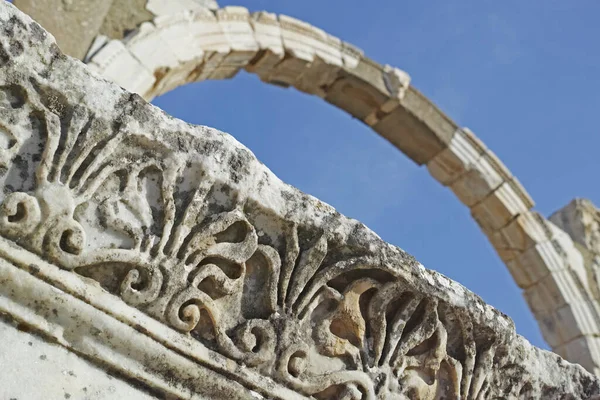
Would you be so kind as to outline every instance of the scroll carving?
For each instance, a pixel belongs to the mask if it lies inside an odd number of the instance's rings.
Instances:
[[[0,203],[0,234],[63,269],[92,280],[131,306],[238,363],[304,394],[319,399],[437,399],[542,398],[554,388],[531,377],[524,365],[524,341],[516,336],[510,322],[463,289],[457,290],[448,280],[424,270],[410,256],[386,244],[361,225],[350,221],[329,209],[312,219],[293,211],[322,205],[279,182],[243,148],[218,132],[189,127],[158,113],[136,96],[120,92],[110,112],[97,105],[106,99],[81,101],[73,92],[85,97],[80,87],[67,96],[60,89],[61,77],[50,79],[51,67],[25,78],[21,76],[0,87],[0,166]],[[32,28],[16,24],[16,37],[28,37]],[[68,74],[88,75],[81,65],[72,64]],[[91,83],[112,90],[106,83],[87,77]],[[61,57],[54,48],[52,63]],[[277,205],[281,198],[287,208]]]
[[[497,366],[502,339],[491,334],[480,342],[474,335],[473,323],[440,300],[416,292],[395,268],[367,250],[340,259],[344,245],[331,232],[310,230],[282,221],[274,221],[272,227],[286,226],[280,231],[258,232],[253,222],[257,212],[236,199],[236,193],[223,182],[215,182],[199,162],[142,132],[134,134],[96,119],[91,111],[65,102],[49,88],[33,82],[32,87],[18,89],[27,96],[15,102],[28,110],[30,117],[38,120],[38,140],[43,144],[30,189],[6,192],[0,211],[0,232],[15,242],[69,270],[92,279],[130,305],[234,359],[271,376],[301,392],[319,398],[367,399],[382,398],[488,398],[491,384],[503,370]],[[9,177],[26,140],[16,135],[7,173]],[[277,243],[261,238],[282,237]]]

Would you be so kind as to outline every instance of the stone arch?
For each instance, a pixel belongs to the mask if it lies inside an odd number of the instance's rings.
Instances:
[[[471,209],[471,214],[492,244],[519,286],[539,324],[545,339],[554,351],[596,373],[600,373],[600,344],[596,337],[600,331],[600,312],[597,300],[590,295],[590,281],[581,255],[568,235],[532,209],[534,202],[518,180],[490,149],[467,128],[461,128],[411,85],[409,74],[396,68],[381,65],[365,56],[362,51],[304,22],[290,17],[263,12],[251,14],[243,7],[226,7],[213,11],[203,8],[156,16],[152,21],[143,23],[123,40],[96,39],[84,61],[95,71],[149,100],[181,85],[202,80],[231,78],[242,69],[258,75],[265,82],[287,87],[291,86],[303,92],[318,96],[368,125],[419,165],[424,165],[437,181],[451,189],[461,202]]]
[[[367,227],[281,181],[245,147],[224,132],[179,121],[93,73],[82,64],[61,54],[53,38],[39,26],[6,2],[0,4],[0,118],[7,148],[0,149],[0,328],[4,333],[0,356],[20,367],[2,380],[5,397],[28,397],[28,373],[22,368],[47,358],[21,349],[42,343],[53,359],[61,348],[96,365],[88,380],[107,372],[135,391],[125,398],[256,398],[285,399],[492,398],[597,399],[600,381],[581,367],[564,362],[559,356],[536,348],[516,334],[512,321],[463,287],[434,271],[427,270],[406,252],[383,241]],[[49,365],[59,373],[41,374],[34,391],[42,396],[68,362],[62,358]]]

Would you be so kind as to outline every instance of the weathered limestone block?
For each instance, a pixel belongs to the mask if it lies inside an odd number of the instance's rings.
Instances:
[[[257,57],[245,67],[247,71],[257,74],[263,81],[268,81],[268,75],[274,68],[285,56],[285,51],[282,40],[281,31],[278,19],[276,14],[265,12],[258,12],[251,15],[250,22],[254,31],[254,36],[260,51]]]
[[[600,211],[590,200],[577,198],[573,200],[567,206],[553,214],[549,219],[566,232],[578,243],[590,251],[597,253],[600,252]]]
[[[555,244],[550,240],[545,240],[537,244],[523,252],[515,252],[517,255],[506,263],[510,271],[518,271],[521,277],[518,281],[520,287],[527,288],[533,285],[551,273],[565,269],[568,267],[565,260],[557,250]]]
[[[122,42],[117,40],[112,40],[105,45],[101,54],[90,63],[91,68],[100,73],[107,78],[121,86],[142,94],[146,92],[146,88],[153,86],[156,80],[153,71],[149,70],[140,60],[140,59],[130,52]]]
[[[554,229],[559,232],[560,245],[565,255],[570,260],[570,264],[578,268],[572,268],[580,283],[581,291],[584,295],[584,302],[570,301],[568,305],[545,318],[552,325],[558,327],[554,330],[563,332],[561,345],[557,347],[556,351],[563,355],[571,357],[582,357],[580,363],[596,373],[600,373],[600,364],[597,358],[586,362],[585,358],[600,357],[600,350],[597,327],[600,323],[598,316],[600,293],[598,282],[600,274],[600,211],[587,199],[575,199],[565,207],[552,215],[550,219],[558,228]],[[562,321],[566,322],[569,326],[556,326]],[[586,308],[586,304],[592,304]]]
[[[521,214],[512,221],[505,227],[497,232],[502,235],[506,247],[522,253],[539,243],[543,242],[552,237],[552,232],[546,219],[538,213],[533,211],[529,211]]]
[[[177,56],[180,62],[184,62],[192,60],[203,54],[203,51],[226,51],[228,47],[227,41],[223,34],[214,12],[204,9],[193,10],[174,14],[166,14],[157,16],[151,21],[161,38],[171,46],[172,50]],[[126,42],[130,43],[134,41],[140,35],[140,40],[144,40],[144,36],[138,33]]]
[[[126,44],[129,51],[144,64],[144,66],[152,71],[156,81],[144,91],[136,91],[146,99],[150,99],[169,91],[182,84],[195,81],[202,72],[206,71],[208,76],[213,71],[216,58],[212,62],[210,71],[204,68],[209,59],[216,54],[220,54],[221,61],[230,49],[213,12],[205,9],[196,9],[174,14],[165,14],[155,17],[151,22],[142,24],[137,34],[128,40]],[[122,86],[129,90],[129,86]]]
[[[181,48],[181,43],[176,41],[176,36],[177,32],[172,33],[171,31],[157,28],[155,24],[151,22],[144,22],[140,26],[136,35],[126,42],[126,49],[153,75],[157,75],[155,71],[160,70],[169,70],[178,67],[182,61],[188,61],[189,53],[189,49],[186,51],[184,60],[182,60],[178,51],[178,47]],[[202,52],[199,56],[203,56]]]
[[[495,169],[489,158],[489,151],[485,151],[477,160],[473,162],[464,174],[451,185],[451,189],[461,202],[468,207],[472,207],[483,200],[501,185],[505,180],[503,176]]]
[[[586,274],[588,279],[590,292],[593,297],[600,301],[600,291],[599,287],[600,277],[600,212],[592,202],[586,199],[575,199],[565,207],[552,215],[549,219],[567,233],[575,243],[584,261]]]
[[[354,117],[364,122],[369,115],[377,112],[383,104],[389,100],[389,93],[385,84],[384,75],[384,67],[376,62],[364,56],[359,59],[357,64],[354,68],[341,71],[337,79],[327,90],[327,94],[325,100],[334,105],[347,112]]]
[[[331,64],[322,60],[316,55],[312,62],[294,83],[294,87],[303,92],[310,94],[316,95],[323,98],[327,95],[327,88],[337,79],[341,66],[342,61],[341,56],[338,61],[339,65]]]
[[[519,215],[526,213],[533,207],[533,203],[531,199],[522,188],[520,184],[516,178],[512,178],[509,182],[504,182],[490,194],[471,208],[471,214],[485,232],[491,232],[499,230],[503,228]]]
[[[5,35],[0,38],[0,119],[3,129],[0,204],[0,311],[61,345],[163,396],[178,398],[263,398],[376,399],[501,398],[588,399],[600,392],[600,381],[581,367],[567,363],[554,354],[534,348],[515,332],[512,321],[457,283],[424,268],[404,251],[388,244],[360,223],[342,216],[331,207],[279,181],[254,155],[231,137],[213,129],[188,125],[90,72],[86,66],[62,55],[51,37],[36,23],[6,3],[0,5],[0,24]]]
[[[462,128],[457,131],[449,142],[447,147],[431,160],[427,164],[428,170],[433,177],[444,186],[450,186],[467,172],[482,156],[487,151],[487,147],[467,128]]]
[[[164,23],[159,16],[155,21],[160,31],[164,25],[169,25],[169,42],[178,47],[178,57],[186,66],[188,61],[197,65],[196,81],[207,79],[217,70],[219,66],[231,51],[231,45],[227,37],[223,32],[223,28],[214,12],[202,8],[191,13],[183,13],[164,16]],[[183,82],[190,82],[192,79],[184,79]]]
[[[104,19],[98,33],[109,38],[120,40],[124,38],[143,23],[152,19],[154,15],[160,15],[162,12],[149,9],[151,5],[157,3],[155,0],[134,0],[118,1],[112,0],[106,2],[112,4]],[[177,0],[168,2],[170,9],[176,9],[183,3],[193,3],[194,0]]]
[[[599,322],[599,303],[592,295],[590,278],[586,274],[583,257],[565,232],[536,213],[529,212],[520,215],[512,221],[506,227],[488,235],[519,286],[524,289],[524,295],[541,328],[544,338],[557,353],[565,357],[580,357],[575,360],[596,374],[600,372],[599,352],[575,350],[578,342],[587,349],[595,348]]]
[[[204,8],[212,10],[216,10],[219,6],[215,0],[184,0],[168,1],[168,2],[161,0],[145,0],[146,4],[145,6],[147,10],[156,15],[174,14],[179,12],[197,8]]]
[[[278,20],[282,43],[285,51],[285,56],[269,73],[264,79],[269,82],[284,86],[292,86],[310,66],[314,62],[316,51],[314,45],[317,41],[325,39],[325,34],[320,30],[307,23],[285,15],[279,15]]]
[[[581,336],[595,336],[597,332],[596,323],[597,325],[596,317],[591,313],[586,301],[580,301],[567,304],[555,311],[552,316],[555,321],[555,325],[562,333],[562,339],[561,343],[567,343],[572,340]]]
[[[254,36],[254,32],[250,22],[250,14],[246,8],[240,7],[225,7],[216,11],[216,15],[224,35],[229,43],[230,51],[216,69],[206,78],[210,79],[228,79],[233,77],[255,57],[259,48]]]
[[[87,52],[93,40],[97,36],[105,18],[114,0],[105,0],[101,1],[93,0],[66,1],[60,0],[14,0],[14,4],[24,12],[31,16],[55,36],[61,48],[65,53],[78,58],[83,58]]]
[[[349,43],[342,41],[342,57],[344,64],[347,69],[353,69],[357,68],[358,64],[363,56],[364,58],[364,52],[359,48]]]
[[[557,345],[563,344],[575,337],[584,336],[595,336],[597,331],[598,317],[598,302],[590,298],[582,288],[576,273],[566,266],[558,264],[557,267],[563,267],[547,274],[536,282],[525,290],[524,294],[536,318],[543,324],[542,333],[551,346],[558,352]],[[600,367],[599,362],[595,361],[596,368]]]
[[[360,50],[300,21],[267,13],[248,14],[246,9],[237,7],[218,10],[206,9],[206,3],[193,0],[179,0],[167,3],[150,0],[141,11],[144,0],[118,3],[111,8],[103,26],[116,13],[122,22],[113,24],[107,35],[124,40],[109,41],[107,37],[98,36],[85,59],[94,71],[149,99],[186,83],[206,79],[231,78],[242,66],[269,82],[289,86],[319,96],[348,112],[376,130],[418,163],[425,163],[434,177],[452,189],[463,203],[472,208],[472,214],[520,286],[535,291],[539,280],[546,278],[561,291],[560,275],[550,275],[562,267],[569,272],[569,287],[575,287],[574,301],[588,308],[585,313],[564,306],[562,313],[572,312],[569,318],[578,321],[573,327],[588,327],[588,321],[580,320],[582,315],[594,315],[593,323],[600,327],[600,312],[597,301],[584,301],[587,292],[598,298],[596,266],[590,269],[587,265],[600,265],[600,256],[576,244],[559,229],[549,233],[550,226],[543,218],[536,222],[524,221],[534,203],[521,185],[491,151],[467,128],[459,129],[427,99],[410,86],[410,77],[399,69],[381,65],[365,57]],[[558,310],[562,305],[549,301],[543,314],[535,312],[539,321],[556,319]],[[152,13],[152,22],[141,22],[149,18],[147,12]],[[544,332],[547,337],[556,336],[556,332]],[[543,330],[548,323],[540,322]]]
[[[522,186],[515,179],[507,168],[492,151],[487,148],[468,128],[458,129],[445,149],[427,163],[428,170],[434,178],[444,185],[449,186],[462,203],[471,208],[481,202],[504,183],[509,182],[513,189],[517,190],[519,196],[525,198],[527,202],[533,204],[533,202]]]
[[[388,66],[383,66],[363,56],[354,68],[345,68],[340,73],[337,80],[326,89],[326,100],[361,120],[403,152],[418,164],[426,163],[445,148],[447,147],[456,130],[456,126],[421,94],[409,85],[410,77],[402,71]]]
[[[315,30],[312,41],[315,47],[315,55],[313,61],[294,83],[294,87],[303,92],[316,95],[322,98],[326,96],[328,87],[336,80],[345,63],[343,55],[344,45],[340,39],[330,35],[321,30]]]
[[[130,0],[124,1],[104,0],[100,1],[84,0],[15,0],[14,4],[37,21],[55,36],[63,52],[74,57],[81,59],[85,58],[98,35],[112,39],[121,40],[145,22],[150,21],[156,16],[171,15],[181,12],[197,9],[216,10],[218,6],[215,0],[172,0],[168,1],[158,0]]]
[[[596,337],[583,337],[581,336],[565,344],[558,347],[557,349],[560,353],[572,358],[583,360],[579,363],[588,370],[593,371],[596,375],[600,375],[600,367],[593,361],[600,359],[600,338]],[[598,400],[600,396],[593,399],[594,400]]]
[[[401,106],[397,107],[387,115],[381,117],[379,121],[372,126],[373,129],[387,139],[415,162],[420,165],[425,164],[447,147],[457,129],[455,123],[439,110],[432,102],[411,86],[406,92],[401,101]]]
[[[597,328],[597,316],[593,311],[597,308],[597,304],[590,304],[590,299],[567,296],[562,297],[560,293],[556,292],[557,289],[570,289],[569,284],[563,283],[560,288],[553,285],[548,285],[547,282],[551,283],[551,279],[547,279],[539,284],[544,286],[536,288],[547,296],[536,294],[536,302],[543,301],[547,304],[540,304],[540,310],[535,312],[536,319],[542,324],[542,329],[544,336],[550,345],[558,351],[561,351],[560,346],[582,336],[590,338],[596,336]],[[554,273],[554,281],[559,281],[569,278],[569,272]],[[597,371],[598,363],[594,361],[595,368],[589,371]],[[560,303],[564,305],[555,305]],[[555,306],[549,307],[549,304]]]
[[[106,371],[86,361],[59,345],[50,343],[36,335],[18,329],[24,326],[0,319],[0,366],[2,366],[2,376],[0,380],[0,399],[82,399],[105,400],[123,399],[134,400],[151,400],[156,398],[137,389],[117,378],[109,375]]]
[[[505,263],[519,287],[524,288],[531,285],[535,280],[531,282],[531,275],[545,276],[548,270],[544,264],[530,264],[526,256],[527,252],[533,247],[544,242],[551,241],[552,235],[548,221],[538,213],[533,211],[528,211],[517,216],[504,227],[496,231],[488,231],[484,232],[500,257]],[[522,257],[526,261],[521,260]]]

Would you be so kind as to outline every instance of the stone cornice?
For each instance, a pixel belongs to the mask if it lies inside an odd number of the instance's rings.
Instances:
[[[7,3],[0,4],[0,114],[5,146],[1,151],[0,244],[1,308],[7,314],[78,353],[144,383],[150,389],[180,397],[247,397],[250,390],[270,399],[303,397],[359,399],[508,398],[585,398],[600,391],[598,380],[579,366],[569,364],[553,354],[536,349],[515,333],[513,322],[460,285],[425,268],[405,252],[386,243],[364,225],[340,215],[333,208],[282,182],[231,136],[210,128],[192,126],[173,118],[134,95],[91,73],[85,65],[62,55],[51,37],[39,26]]]
[[[244,7],[226,7],[213,11],[200,8],[174,11],[166,9],[128,34],[123,40],[112,40],[99,36],[85,59],[90,68],[122,86],[149,99],[185,84],[210,79],[228,79],[243,70],[257,75],[265,82],[285,87],[293,87],[303,92],[318,96],[369,126],[419,165],[426,165],[432,177],[451,190],[471,213],[523,292],[548,344],[560,355],[597,374],[600,370],[600,303],[590,294],[599,291],[592,272],[585,267],[581,254],[567,234],[532,209],[535,203],[520,182],[493,152],[468,128],[461,128],[412,85],[409,75],[400,69],[378,63],[353,46],[305,22],[286,16],[265,12],[249,13]]]

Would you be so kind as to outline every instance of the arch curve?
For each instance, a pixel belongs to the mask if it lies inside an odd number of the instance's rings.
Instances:
[[[555,352],[595,373],[600,374],[600,308],[589,287],[594,284],[589,278],[581,255],[568,235],[532,209],[534,202],[518,180],[490,149],[467,128],[459,127],[411,84],[409,74],[397,68],[381,65],[365,56],[361,50],[306,23],[290,17],[263,12],[251,13],[243,7],[225,7],[214,11],[198,8],[156,16],[120,41],[98,37],[85,59],[89,67],[131,91],[139,93],[148,100],[187,83],[211,79],[225,79],[233,77],[242,69],[257,75],[265,82],[287,87],[291,86],[303,92],[318,96],[368,125],[419,165],[425,165],[434,179],[452,190],[459,200],[471,209],[471,214],[508,268],[524,295],[540,326],[545,339]]]

